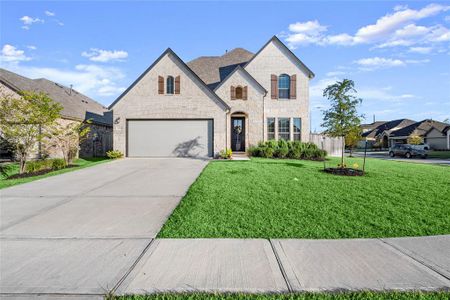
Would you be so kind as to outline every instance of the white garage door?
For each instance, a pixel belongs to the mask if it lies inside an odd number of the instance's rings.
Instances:
[[[213,120],[127,120],[127,152],[129,157],[203,157],[212,156],[213,151],[212,146]]]

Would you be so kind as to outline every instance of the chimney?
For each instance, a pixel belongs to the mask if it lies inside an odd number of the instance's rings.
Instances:
[[[226,49],[225,52],[225,54],[229,51]]]
[[[375,123],[376,119],[375,118],[375,114],[373,114],[373,123]]]
[[[73,86],[71,83],[70,86],[69,95],[71,95],[73,87]]]

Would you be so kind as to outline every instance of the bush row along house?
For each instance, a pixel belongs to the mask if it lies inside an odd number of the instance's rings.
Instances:
[[[395,144],[404,144],[408,143],[408,139],[414,136],[418,136],[422,138],[424,143],[427,143],[431,149],[438,150],[450,150],[450,124],[429,119],[426,119],[418,122],[408,119],[397,119],[399,120],[387,121],[379,121],[369,124],[362,124],[362,137],[365,139],[359,142],[358,147],[363,148],[366,140],[369,148],[387,148],[392,146]]]
[[[43,78],[37,79],[31,79],[0,68],[0,94],[8,94],[19,97],[18,93],[21,91],[45,92],[52,100],[61,104],[63,108],[61,112],[61,118],[57,121],[64,125],[73,122],[84,122],[88,120],[92,122],[90,125],[91,130],[86,140],[80,144],[79,157],[84,157],[105,156],[106,152],[112,149],[112,114],[103,106],[99,103],[73,89]],[[32,158],[48,157],[53,158],[63,157],[59,149],[53,148],[48,149],[42,145],[39,144]],[[0,155],[5,156],[11,155],[6,147],[7,142],[3,141]]]

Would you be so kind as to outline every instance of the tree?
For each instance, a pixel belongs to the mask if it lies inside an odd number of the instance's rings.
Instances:
[[[418,145],[423,143],[423,138],[421,136],[417,135],[411,135],[407,140],[408,144],[414,145]]]
[[[87,138],[90,131],[90,127],[91,121],[89,120],[84,123],[76,122],[68,122],[66,125],[61,122],[57,122],[48,128],[45,141],[47,147],[55,147],[59,149],[63,155],[66,165],[68,165],[72,163],[78,152],[79,144],[83,142]]]
[[[333,137],[342,137],[343,141],[341,160],[341,167],[344,167],[344,158],[345,138],[354,128],[360,126],[362,115],[358,115],[357,110],[357,106],[363,101],[355,95],[357,92],[354,87],[354,81],[347,79],[341,81],[338,81],[334,84],[330,85],[324,89],[323,96],[330,100],[331,104],[331,108],[323,112],[324,114],[323,122],[320,126],[326,128],[325,133]]]
[[[345,143],[346,147],[350,150],[350,157],[352,157],[353,149],[357,146],[358,142],[362,139],[361,133],[362,135],[362,131],[360,126],[356,126],[350,130],[345,137]]]
[[[27,159],[33,149],[35,149],[37,142],[41,141],[44,136],[44,130],[47,126],[51,126],[59,118],[62,107],[59,103],[54,102],[47,94],[40,92],[38,93],[30,91],[20,91],[18,96],[4,93],[0,97],[0,130],[3,136],[13,147],[16,155],[19,160],[19,173],[24,173]]]

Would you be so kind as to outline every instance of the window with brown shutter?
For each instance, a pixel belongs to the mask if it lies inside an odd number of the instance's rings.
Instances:
[[[242,92],[242,98],[243,100],[247,100],[247,86],[244,86]]]
[[[241,99],[242,101],[243,97],[243,88],[240,86],[236,87],[235,88],[235,99]]]
[[[271,77],[271,99],[277,99],[278,97],[278,80],[277,75],[272,74]]]
[[[290,80],[290,99],[296,99],[296,75],[294,74],[295,75],[291,75]]]
[[[235,100],[236,99],[235,88],[236,87],[232,86],[230,88],[230,96],[231,100]]]
[[[158,94],[164,94],[164,77],[160,76],[158,76]]]
[[[180,94],[180,76],[176,76],[175,79],[175,94]]]

